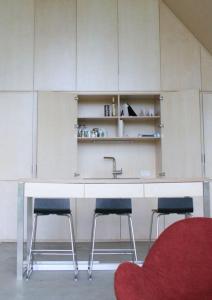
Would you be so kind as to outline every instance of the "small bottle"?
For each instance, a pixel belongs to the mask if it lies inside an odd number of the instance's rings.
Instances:
[[[116,116],[116,110],[115,103],[115,99],[113,96],[112,101],[112,116]]]

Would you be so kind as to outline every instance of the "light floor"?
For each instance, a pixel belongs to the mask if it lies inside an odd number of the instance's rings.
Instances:
[[[57,300],[61,299],[78,300],[93,300],[97,299],[104,300],[115,300],[113,287],[114,273],[113,271],[93,271],[93,280],[90,282],[87,278],[87,272],[80,270],[78,283],[73,281],[73,273],[69,271],[34,271],[30,280],[20,282],[16,281],[16,243],[0,243],[0,300]],[[86,243],[81,243],[77,244],[78,260],[87,260],[88,244]],[[144,242],[137,243],[138,259],[143,260],[147,252],[148,245]],[[120,247],[119,243],[111,243],[113,247]],[[101,243],[102,247],[112,246],[107,243]],[[111,257],[112,261],[117,261],[118,257]],[[123,242],[120,246],[125,246]],[[107,261],[109,258],[107,255]],[[127,260],[127,258],[121,258]]]

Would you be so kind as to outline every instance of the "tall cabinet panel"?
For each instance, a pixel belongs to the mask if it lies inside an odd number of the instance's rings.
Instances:
[[[205,48],[201,47],[201,66],[202,84],[202,90],[205,91],[212,91],[212,56]]]
[[[48,90],[59,91],[76,90],[76,19],[76,0],[35,0],[36,4],[35,35],[35,88],[38,90]]]
[[[179,20],[168,8],[161,0],[160,13],[160,28],[161,50],[161,85],[162,90],[170,90],[197,89],[201,89],[200,62],[200,44],[187,28],[182,24]]]
[[[204,138],[205,158],[205,176],[211,178],[212,178],[212,154],[211,156],[212,150],[212,141],[211,137],[212,127],[212,93],[203,93],[203,110],[204,130]]]
[[[95,0],[78,0],[77,15],[77,54],[78,58],[77,65],[77,87],[79,91],[110,91],[118,89],[118,56],[117,33],[117,0],[111,0],[103,1]]]
[[[77,112],[77,102],[74,97],[74,94],[66,92],[40,92],[38,95],[38,138],[37,161],[37,177],[43,179],[68,179],[73,178],[77,167],[77,138],[76,134]]]
[[[27,92],[1,92],[0,95],[0,167],[0,179],[6,179],[29,178],[32,176],[32,141],[33,107],[33,93]]]
[[[33,59],[34,19],[34,9],[33,0],[18,0],[20,1],[8,0],[6,1],[2,0],[0,2],[0,73],[0,90],[12,90],[19,91],[32,90],[33,84]]]
[[[193,178],[201,176],[201,143],[200,120],[199,91],[189,90],[191,91],[175,92],[167,92],[163,94],[163,100],[161,104],[161,117],[164,128],[162,128],[162,169],[167,177],[182,178]]]
[[[160,90],[160,58],[159,35],[159,9],[157,0],[118,0],[118,12],[119,34],[119,88],[122,92],[124,90],[155,91]]]
[[[14,242],[17,238],[17,221],[16,223],[17,217],[17,198],[18,182],[16,181],[0,181],[1,206],[0,213],[0,240],[2,241],[9,240]]]

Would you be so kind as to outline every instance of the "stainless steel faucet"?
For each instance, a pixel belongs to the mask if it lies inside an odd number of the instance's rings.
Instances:
[[[121,175],[123,173],[122,168],[119,170],[116,169],[116,159],[113,157],[107,156],[103,158],[106,159],[111,159],[113,162],[113,169],[112,173],[115,180],[117,177],[117,175]]]

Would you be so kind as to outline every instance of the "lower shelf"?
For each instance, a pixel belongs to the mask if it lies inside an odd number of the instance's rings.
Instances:
[[[160,137],[98,137],[94,138],[78,137],[78,142],[94,142],[115,141],[126,141],[143,142],[150,142],[159,141],[160,139]]]

